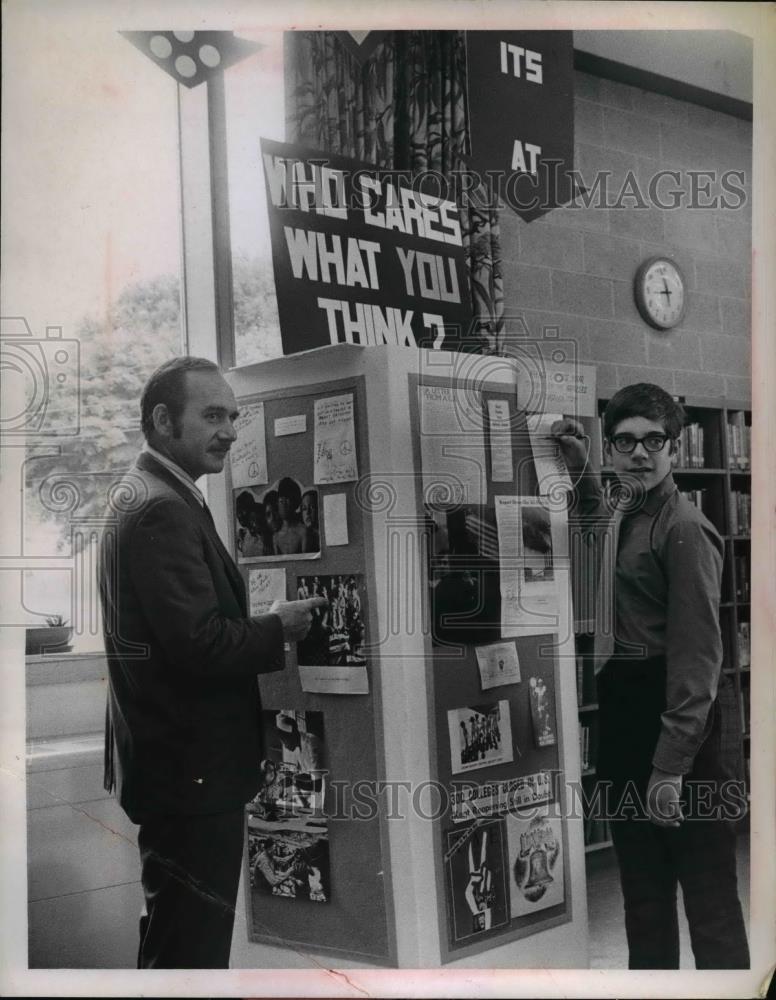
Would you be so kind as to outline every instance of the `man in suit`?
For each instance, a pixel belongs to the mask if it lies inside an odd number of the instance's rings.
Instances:
[[[284,668],[284,643],[304,639],[319,599],[274,603],[268,614],[249,616],[241,574],[220,540],[196,480],[203,475],[220,473],[236,436],[234,425],[238,412],[235,396],[216,365],[201,358],[181,357],[165,364],[150,377],[140,400],[145,445],[133,470],[112,490],[113,510],[101,544],[99,574],[106,650],[110,672],[106,726],[106,789],[113,789],[130,819],[139,826],[138,837],[146,907],[140,923],[139,968],[227,968],[243,844],[243,807],[257,792],[260,776],[260,709],[256,674]]]

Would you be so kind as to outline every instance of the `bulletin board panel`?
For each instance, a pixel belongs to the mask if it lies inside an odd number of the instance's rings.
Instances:
[[[428,573],[426,592],[431,635],[427,639],[427,680],[431,753],[430,777],[446,790],[446,811],[435,819],[436,873],[439,898],[446,901],[439,920],[443,962],[459,960],[571,920],[571,906],[564,782],[560,781],[559,762],[563,756],[563,733],[558,712],[560,673],[556,634],[548,628],[547,634],[502,638],[498,535],[491,511],[497,496],[535,497],[538,487],[525,413],[517,409],[515,389],[493,383],[478,384],[475,396],[470,385],[451,385],[450,379],[410,375],[411,427],[417,469],[422,469],[423,455],[435,451],[423,443],[419,387],[452,388],[461,401],[460,445],[449,446],[453,466],[443,460],[437,487],[426,474],[419,495],[419,517],[433,536],[426,541]],[[449,468],[456,468],[454,456],[468,454],[467,425],[472,426],[472,408],[481,408],[484,437],[484,466],[477,491],[482,505],[456,504],[451,491]],[[458,607],[447,617],[438,614],[433,576],[440,562],[451,577],[466,571],[475,581],[474,611]],[[478,526],[478,544],[471,545],[471,532],[462,534],[456,507],[467,509]],[[494,435],[489,401],[501,401],[498,434]],[[435,555],[437,537],[446,530],[444,560]],[[429,508],[441,508],[447,517],[429,523]],[[488,790],[500,789],[505,796],[500,807],[488,795]],[[504,460],[506,444],[512,456],[511,476]],[[479,914],[474,912],[486,896],[490,904]],[[540,691],[543,704],[538,715],[536,691]],[[460,804],[473,791],[470,807]]]
[[[248,935],[251,941],[341,955],[375,964],[396,965],[396,950],[387,834],[373,787],[383,777],[379,669],[376,647],[377,625],[371,538],[365,513],[356,501],[357,478],[368,472],[369,456],[363,377],[247,396],[237,400],[242,414],[251,404],[263,402],[266,454],[266,482],[250,489],[258,502],[286,476],[297,481],[302,491],[317,490],[320,552],[245,557],[236,546],[242,526],[235,515],[231,520],[231,545],[248,588],[251,572],[285,569],[286,599],[297,599],[303,577],[311,597],[317,591],[331,598],[329,664],[344,662],[340,646],[359,646],[366,660],[367,694],[347,694],[302,690],[296,645],[287,645],[284,671],[258,676],[269,758],[285,767],[281,735],[295,724],[307,730],[305,737],[317,754],[314,782],[300,789],[284,787],[279,804],[260,791],[261,802],[246,806],[248,833],[245,873]],[[343,482],[315,484],[315,401],[351,396],[357,475]],[[352,642],[342,622],[334,628],[334,599],[341,583],[357,593],[363,629]],[[327,496],[344,494],[346,542],[341,515],[327,520]],[[234,487],[231,468],[229,483],[233,504],[246,487]],[[365,795],[354,811],[353,789],[360,783]]]

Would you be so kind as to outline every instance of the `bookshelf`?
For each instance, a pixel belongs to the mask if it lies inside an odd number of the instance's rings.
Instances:
[[[733,683],[741,719],[743,737],[741,749],[748,792],[750,744],[749,734],[751,657],[750,652],[751,595],[750,590],[751,544],[751,412],[747,405],[727,401],[722,404],[681,399],[687,414],[687,423],[682,435],[674,478],[680,491],[699,507],[720,533],[725,545],[720,615],[723,650],[723,670]],[[576,615],[578,711],[584,800],[591,800],[597,733],[597,709],[592,654],[592,622],[588,612]],[[605,820],[585,816],[585,848],[588,852],[612,845]],[[587,432],[591,438],[594,458],[601,464],[602,448],[602,415],[607,399],[600,399],[598,405],[599,421],[588,421]],[[604,465],[601,471],[604,481],[613,474]]]

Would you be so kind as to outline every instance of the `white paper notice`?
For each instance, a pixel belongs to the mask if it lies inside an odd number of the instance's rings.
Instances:
[[[556,587],[550,516],[549,511],[539,497],[495,496],[497,526],[499,541],[502,636],[543,634],[557,631],[559,624],[559,610]]]
[[[325,665],[313,666],[300,664],[298,668],[302,690],[309,693],[352,695],[369,694],[368,674],[365,666],[333,666]]]
[[[484,504],[483,484],[486,480],[486,458],[483,426],[468,416],[473,409],[471,396],[462,392],[458,401],[456,390],[449,387],[422,385],[418,387],[419,395],[420,430],[423,497],[425,502]],[[466,409],[466,414],[459,413],[459,406]]]
[[[513,482],[514,473],[509,408],[508,401],[491,399],[488,403],[488,409],[490,432],[491,466],[491,476],[493,482]]]
[[[353,402],[352,393],[344,395],[316,400],[314,407],[315,434],[314,441],[314,482],[318,484],[339,483],[357,480],[358,476],[355,437]]]
[[[500,643],[477,647],[475,651],[483,690],[502,685],[517,683],[521,681],[518,656],[515,644],[511,643]]]
[[[552,494],[556,488],[572,490],[572,485],[560,447],[551,432],[552,423],[562,419],[562,414],[531,414],[527,418],[527,423],[540,495]]]
[[[554,364],[549,361],[540,361],[533,365],[523,364],[519,366],[517,377],[517,399],[521,408],[549,412],[562,413],[575,418],[596,416],[596,366],[573,363]]]
[[[509,635],[510,631],[505,631],[507,623],[512,624],[520,619],[519,561],[520,557],[520,520],[519,511],[520,497],[496,496],[495,501],[496,520],[499,543],[500,565],[500,585],[502,605],[501,611],[502,623],[502,635]]]
[[[297,414],[286,417],[276,418],[274,422],[274,433],[276,437],[281,436],[286,436],[305,432],[307,428],[307,419],[305,414]]]
[[[325,541],[327,546],[347,545],[349,541],[347,522],[347,498],[345,493],[323,495],[323,524]]]
[[[554,366],[549,362],[546,367],[546,393],[543,408],[546,411],[560,412],[577,417],[594,417],[596,413],[596,379],[597,371],[595,365],[567,364]]]
[[[249,604],[249,612],[251,616],[266,613],[273,602],[277,600],[286,601],[286,568],[269,568],[267,569],[250,569],[248,576]]]
[[[233,487],[237,488],[251,485],[268,483],[267,467],[264,406],[264,402],[254,402],[243,405],[234,426],[238,437],[230,449],[230,463]]]

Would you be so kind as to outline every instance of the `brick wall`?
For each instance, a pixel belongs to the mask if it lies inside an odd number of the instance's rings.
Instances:
[[[580,360],[597,364],[599,396],[634,381],[649,380],[689,399],[750,400],[751,284],[751,123],[674,99],[578,72],[575,81],[575,165],[590,188],[598,171],[609,171],[607,204],[614,205],[630,170],[648,207],[635,207],[635,199],[622,198],[623,207],[583,206],[558,209],[528,224],[508,208],[501,211],[501,225],[507,333],[527,330],[531,338],[541,338],[543,326],[557,327],[560,338],[575,340]],[[686,314],[681,324],[669,332],[657,332],[640,318],[633,297],[633,278],[640,262],[659,253],[675,259],[685,276],[688,288]],[[746,202],[738,208],[659,208],[649,198],[649,181],[660,170],[680,170],[682,190],[689,195],[690,171],[745,171]],[[669,203],[674,182],[666,178],[657,189],[662,200]],[[717,182],[711,186],[711,196],[723,194]]]

